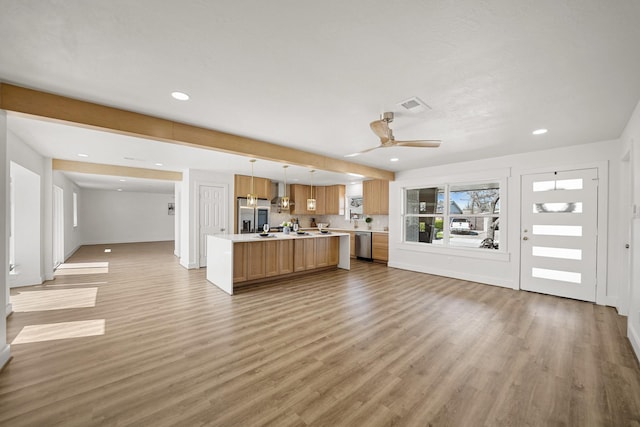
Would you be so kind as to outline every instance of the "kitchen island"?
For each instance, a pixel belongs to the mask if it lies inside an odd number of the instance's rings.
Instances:
[[[324,270],[339,268],[350,270],[350,233],[332,232],[325,234],[318,232],[308,232],[304,235],[277,233],[272,233],[267,237],[261,237],[257,234],[243,234],[211,235],[207,236],[207,280],[232,296],[236,287]]]

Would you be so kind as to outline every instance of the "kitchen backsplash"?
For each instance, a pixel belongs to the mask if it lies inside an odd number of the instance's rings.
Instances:
[[[273,211],[272,210],[270,220],[270,226],[277,226],[285,221],[289,221],[293,218],[298,218],[301,227],[310,227],[311,219],[314,218],[316,223],[329,223],[331,228],[353,229],[356,222],[347,220],[341,215],[293,215],[284,212],[280,213]],[[370,217],[374,220],[370,224],[372,229],[377,230],[383,230],[388,227],[388,215],[373,215]],[[362,229],[367,229],[368,226],[364,219],[364,218],[357,221],[357,228]]]

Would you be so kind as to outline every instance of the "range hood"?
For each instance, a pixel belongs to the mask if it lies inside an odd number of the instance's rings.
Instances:
[[[275,207],[280,211],[281,209],[281,200],[285,195],[285,186],[283,182],[272,182],[272,194],[271,205]],[[288,187],[286,193],[290,195]]]

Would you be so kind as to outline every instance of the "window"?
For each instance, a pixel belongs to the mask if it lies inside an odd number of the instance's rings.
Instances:
[[[77,193],[73,191],[73,227],[77,227],[78,225],[78,200]]]
[[[500,239],[500,182],[485,182],[469,184],[447,184],[434,187],[405,189],[404,229],[405,242],[415,242],[446,247],[499,249]]]

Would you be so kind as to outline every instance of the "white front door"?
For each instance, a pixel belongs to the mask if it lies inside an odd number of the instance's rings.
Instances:
[[[227,207],[225,197],[225,188],[222,186],[209,186],[201,185],[199,188],[199,267],[206,267],[206,236],[212,234],[217,234],[225,232]]]
[[[521,289],[581,300],[594,302],[596,297],[597,219],[598,179],[597,169],[577,170],[526,175],[522,177],[521,190],[522,197],[521,248]]]

